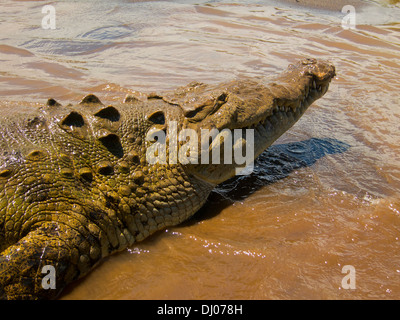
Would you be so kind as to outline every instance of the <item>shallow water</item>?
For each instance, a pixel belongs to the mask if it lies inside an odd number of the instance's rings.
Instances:
[[[307,56],[331,60],[337,67],[337,76],[326,95],[312,106],[298,123],[261,156],[252,175],[230,181],[216,189],[203,209],[183,225],[165,230],[123,252],[108,258],[87,277],[68,288],[62,299],[389,299],[400,298],[400,61],[400,7],[396,1],[355,2],[357,29],[343,30],[342,20],[346,14],[337,9],[327,10],[315,6],[303,7],[293,1],[153,1],[57,1],[54,5],[56,12],[56,30],[46,30],[41,27],[43,1],[2,1],[0,43],[0,95],[4,104],[12,101],[45,102],[50,96],[63,103],[76,102],[90,91],[105,101],[119,101],[132,90],[149,92],[171,89],[194,80],[215,83],[243,76],[262,77],[275,75],[300,58]],[[356,290],[342,289],[342,267],[352,265],[356,272]]]

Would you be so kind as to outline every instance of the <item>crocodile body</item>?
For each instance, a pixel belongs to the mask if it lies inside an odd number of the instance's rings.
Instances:
[[[166,133],[166,144],[171,143],[168,129],[173,123],[177,130],[190,129],[200,134],[201,129],[254,129],[254,157],[256,157],[297,121],[312,102],[323,95],[335,73],[334,67],[329,63],[308,59],[299,62],[268,84],[251,80],[233,81],[214,86],[195,83],[164,94],[140,94],[128,96],[122,104],[104,105],[95,95],[88,95],[77,105],[62,106],[53,99],[36,109],[30,109],[25,112],[2,111],[0,123],[0,252],[0,297],[7,299],[40,299],[55,298],[67,284],[85,275],[104,257],[126,248],[165,227],[179,224],[193,215],[205,202],[212,189],[218,184],[234,176],[236,166],[222,158],[221,164],[195,162],[187,163],[149,163],[146,152],[150,146],[160,141],[148,138],[149,131]],[[43,285],[48,275],[49,265],[55,278],[54,287]],[[169,148],[166,157],[171,156]]]

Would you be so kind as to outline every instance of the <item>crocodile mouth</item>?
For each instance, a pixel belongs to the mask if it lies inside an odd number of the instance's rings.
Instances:
[[[293,122],[297,121],[312,103],[324,95],[328,91],[330,80],[320,81],[313,79],[308,86],[305,87],[305,93],[302,97],[295,100],[279,99],[280,98],[275,99],[273,107],[271,107],[270,112],[261,119],[248,126],[242,127],[245,128],[255,129],[264,135],[263,129],[269,132],[276,126],[282,127],[283,123],[283,119],[286,118],[294,120]]]
[[[236,130],[240,130],[239,140],[234,141],[233,149],[244,150],[247,148],[254,150],[254,159],[267,148],[281,135],[285,132],[297,122],[313,102],[323,96],[328,90],[331,79],[331,76],[321,80],[316,76],[312,76],[311,79],[307,79],[308,83],[304,85],[301,94],[292,99],[288,98],[274,98],[272,104],[265,113],[255,119],[242,123],[233,129],[230,129],[232,124],[220,127],[220,132],[216,137],[210,138],[209,145],[209,151],[211,154],[213,147],[220,145],[224,129]],[[248,134],[252,135],[251,139]]]
[[[284,133],[298,121],[312,103],[324,95],[327,92],[331,78],[321,81],[317,79],[311,79],[308,85],[304,86],[304,94],[292,100],[275,98],[273,104],[267,114],[257,121],[253,122],[251,125],[243,126],[241,132],[242,139],[241,143],[235,145],[234,149],[239,148],[240,150],[244,150],[250,147],[249,141],[252,141],[252,147],[254,159],[258,156]],[[247,129],[251,129],[253,137],[249,138],[249,131]]]

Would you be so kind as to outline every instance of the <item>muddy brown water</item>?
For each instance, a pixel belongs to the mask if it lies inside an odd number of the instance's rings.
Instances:
[[[39,105],[52,96],[63,103],[76,102],[91,91],[107,102],[119,101],[133,90],[149,92],[171,89],[194,80],[213,83],[244,76],[259,78],[276,75],[289,64],[305,56],[331,60],[336,65],[337,75],[325,97],[315,103],[292,129],[286,133],[258,160],[253,174],[233,180],[217,188],[204,208],[186,223],[160,232],[145,241],[107,259],[85,278],[70,286],[60,298],[65,299],[400,299],[400,293],[400,32],[400,9],[397,1],[352,1],[356,16],[356,29],[345,30],[341,24],[347,13],[332,7],[325,9],[311,1],[170,1],[156,2],[114,1],[55,1],[56,30],[42,28],[44,1],[2,1],[0,43],[0,94],[3,105],[15,108],[17,100]],[[355,271],[355,289],[342,288],[342,267],[352,265]]]

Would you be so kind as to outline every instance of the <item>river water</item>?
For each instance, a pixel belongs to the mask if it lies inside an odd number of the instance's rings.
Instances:
[[[126,94],[136,90],[147,92],[168,90],[195,80],[212,83],[248,76],[258,78],[274,76],[298,59],[309,57],[331,60],[337,68],[337,74],[327,94],[310,108],[300,121],[259,158],[253,174],[232,180],[217,188],[204,208],[185,224],[159,232],[145,241],[107,259],[88,276],[69,287],[60,298],[67,299],[400,299],[400,5],[394,1],[336,1],[330,4],[323,1],[227,1],[56,1],[52,2],[3,0],[1,5],[0,22],[0,91],[1,103],[7,105],[11,101],[22,101],[37,105],[52,97],[65,104],[78,102],[89,91],[108,102],[121,101]],[[52,20],[43,19],[48,12],[42,13],[44,4],[51,4],[55,10],[56,29],[44,29]],[[353,11],[340,11],[345,4],[352,4]],[[355,285],[355,289],[348,289],[347,284]]]

